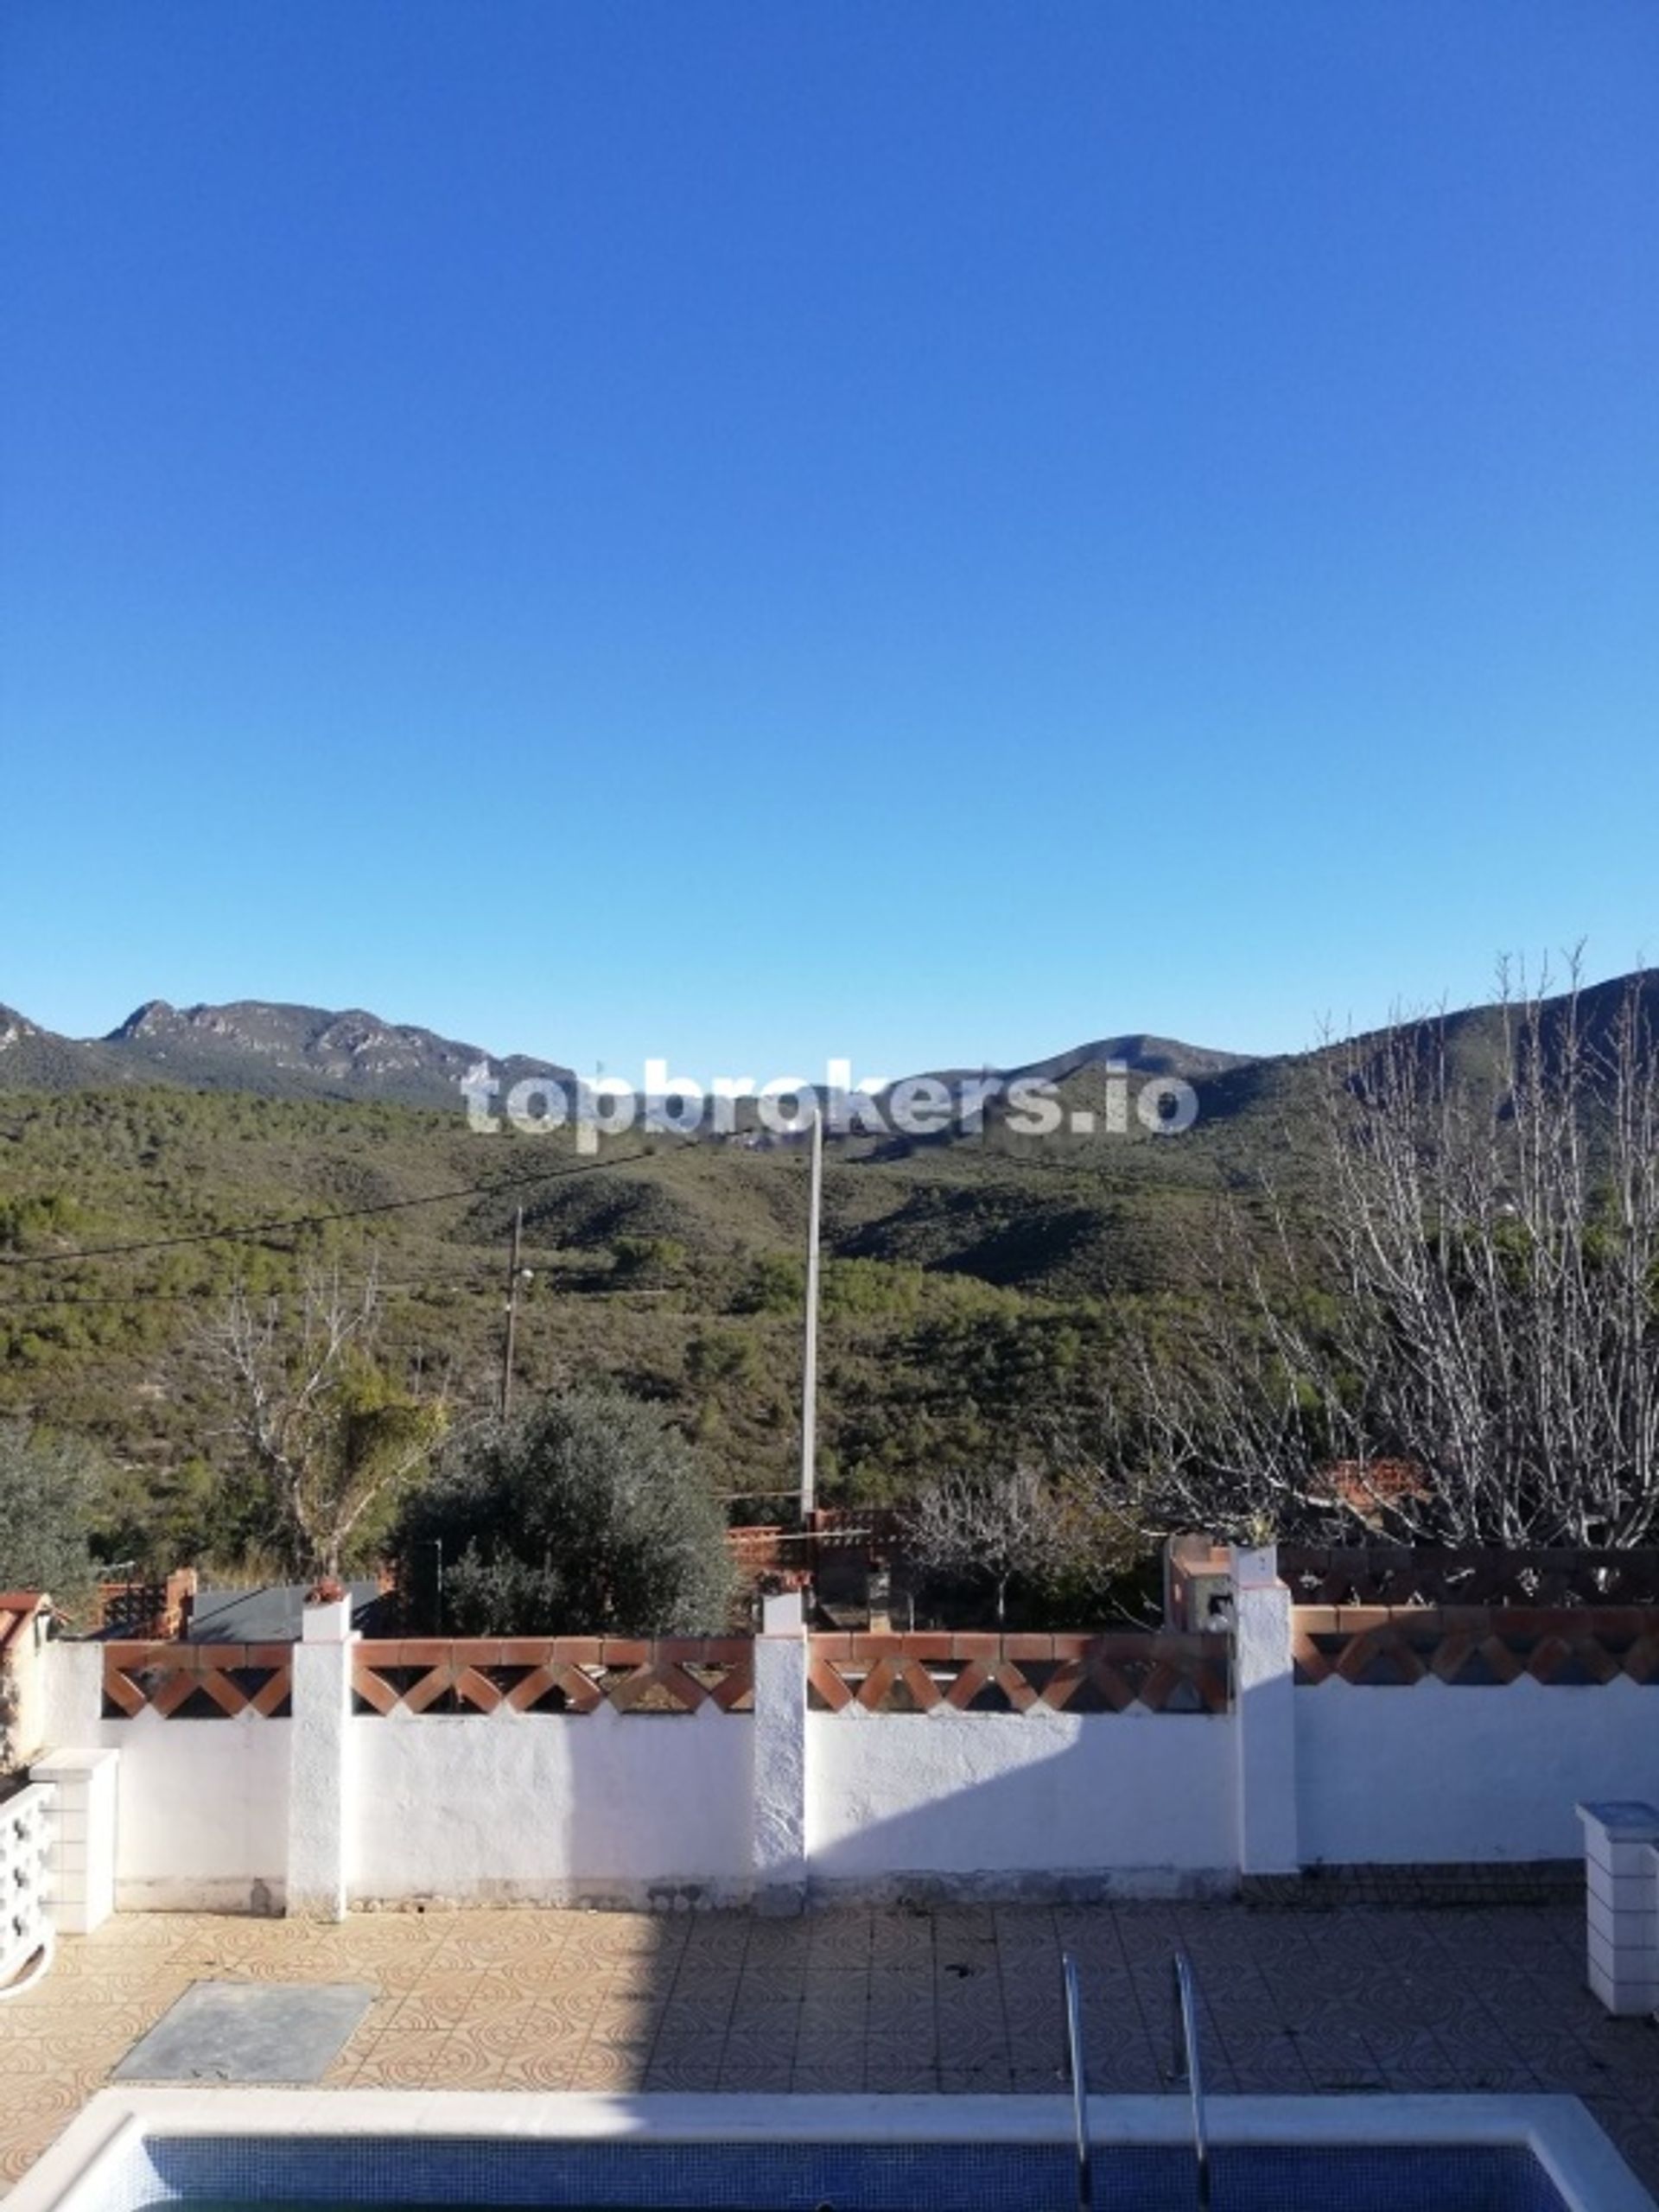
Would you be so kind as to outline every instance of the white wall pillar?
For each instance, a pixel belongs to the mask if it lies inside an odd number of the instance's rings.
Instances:
[[[53,1923],[60,1933],[86,1935],[99,1927],[115,1908],[118,1751],[113,1749],[60,1750],[32,1764],[30,1779],[54,1786],[50,1874]]]
[[[1234,1630],[1236,1805],[1238,1863],[1242,1874],[1281,1874],[1300,1871],[1291,1594],[1277,1574],[1276,1545],[1232,1548],[1229,1554]]]
[[[350,1728],[354,1635],[350,1598],[306,1605],[301,1641],[293,1647],[289,1817],[284,1909],[289,1916],[336,1921],[345,1918],[347,1904],[347,1840],[350,1832]]]
[[[1586,1836],[1587,1976],[1590,1988],[1609,2012],[1620,2016],[1643,2016],[1659,2008],[1659,1871],[1654,1846],[1659,1845],[1659,1809],[1643,1802],[1598,1802],[1577,1806]]]
[[[49,1643],[43,1656],[43,1735],[46,1746],[86,1745],[96,1741],[102,1719],[105,1651],[102,1643],[58,1640]]]
[[[763,1601],[763,1628],[754,1644],[754,1705],[753,1868],[756,1908],[764,1912],[784,1913],[801,1910],[806,1897],[806,1727],[808,1647],[801,1593],[791,1592]]]

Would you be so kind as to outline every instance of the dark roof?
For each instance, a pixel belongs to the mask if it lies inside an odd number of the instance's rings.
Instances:
[[[300,1640],[307,1585],[297,1583],[290,1585],[267,1585],[243,1590],[200,1588],[195,1599],[185,1639],[197,1643],[275,1643]],[[345,1585],[353,1600],[353,1624],[359,1628],[372,1628],[372,1610],[383,1594],[376,1580],[353,1580]]]

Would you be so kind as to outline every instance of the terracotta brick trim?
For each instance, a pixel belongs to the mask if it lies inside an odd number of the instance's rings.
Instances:
[[[820,1634],[810,1638],[809,1698],[813,1710],[840,1713],[855,1707],[884,1713],[926,1713],[939,1710],[1027,1713],[1040,1709],[1118,1714],[1137,1705],[1159,1714],[1224,1713],[1230,1699],[1230,1638],[1213,1632],[1128,1631],[1095,1634]]]
[[[684,1715],[708,1705],[722,1713],[752,1713],[753,1700],[753,1644],[748,1638],[521,1637],[500,1639],[365,1640],[352,1647],[354,1708],[360,1714],[419,1713],[482,1714],[499,1713],[586,1715],[606,1705],[619,1714]]]
[[[1300,1606],[1292,1611],[1295,1681],[1313,1687],[1332,1678],[1366,1687],[1408,1687],[1430,1678],[1459,1688],[1498,1688],[1526,1676],[1552,1686],[1602,1685],[1623,1676],[1640,1685],[1659,1682],[1659,1610],[1648,1606],[1544,1607],[1423,1605]]]
[[[121,1642],[104,1645],[103,1697],[105,1719],[131,1719],[148,1710],[162,1718],[224,1719],[248,1713],[261,1718],[288,1718],[291,1692],[291,1644],[200,1644],[165,1642]]]

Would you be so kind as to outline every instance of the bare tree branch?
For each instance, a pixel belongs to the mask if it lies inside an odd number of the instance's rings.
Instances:
[[[205,1333],[206,1353],[232,1408],[231,1433],[267,1486],[286,1548],[301,1572],[316,1575],[338,1574],[344,1550],[371,1510],[427,1465],[447,1421],[442,1398],[420,1399],[391,1388],[374,1359],[382,1300],[372,1274],[353,1294],[338,1275],[313,1270],[305,1277],[295,1316],[286,1316],[279,1300],[256,1306],[240,1286]]]
[[[1497,1040],[1440,1017],[1402,1025],[1324,1059],[1310,1190],[1294,1199],[1264,1188],[1254,1212],[1231,1206],[1209,1264],[1207,1295],[1160,1337],[1142,1336],[1129,1399],[1096,1441],[1096,1479],[1147,1513],[1224,1533],[1330,1535],[1357,1516],[1415,1540],[1465,1545],[1627,1546],[1647,1541],[1659,1523],[1659,1059],[1642,976],[1615,1003],[1582,993],[1575,959],[1561,996],[1505,975]]]

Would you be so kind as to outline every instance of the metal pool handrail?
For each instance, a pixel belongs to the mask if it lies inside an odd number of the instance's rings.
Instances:
[[[1197,2199],[1200,2212],[1208,2212],[1211,2201],[1211,2181],[1205,2116],[1205,2106],[1198,2043],[1195,1984],[1190,1961],[1184,1951],[1177,1949],[1173,1957],[1174,2054],[1173,2079],[1187,2081],[1191,2099],[1193,2142],[1197,2165]]]
[[[1088,2121],[1086,2064],[1084,2051],[1079,1973],[1075,1958],[1066,1952],[1062,1958],[1068,2063],[1071,2084],[1077,2161],[1077,2201],[1079,2212],[1092,2212],[1093,2196],[1091,2154]]]

